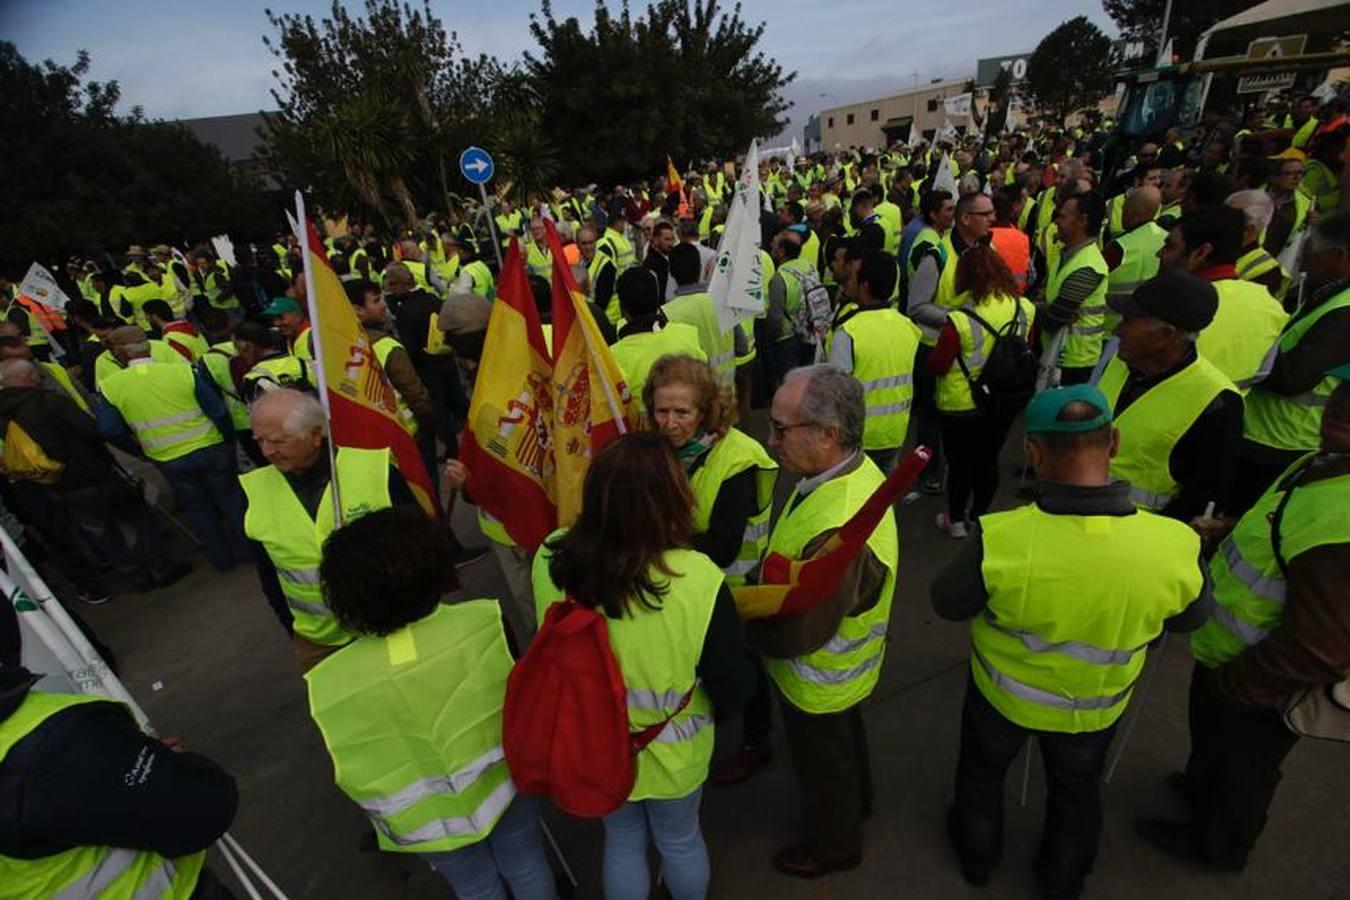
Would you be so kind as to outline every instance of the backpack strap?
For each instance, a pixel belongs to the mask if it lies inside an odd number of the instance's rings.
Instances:
[[[1287,580],[1288,576],[1288,564],[1282,552],[1282,537],[1280,533],[1280,527],[1286,509],[1296,487],[1300,486],[1304,475],[1316,460],[1316,456],[1308,459],[1301,467],[1284,479],[1287,486],[1284,494],[1270,517],[1270,537],[1273,555],[1283,577]]]
[[[682,698],[676,709],[662,720],[638,731],[630,734],[630,746],[634,757],[652,743],[665,727],[689,705],[700,682],[696,680],[694,685]]]

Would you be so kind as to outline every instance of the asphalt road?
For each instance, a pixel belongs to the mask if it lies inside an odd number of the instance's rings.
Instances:
[[[414,857],[360,850],[366,820],[333,784],[330,763],[307,713],[303,686],[289,643],[265,602],[250,568],[217,575],[198,551],[193,574],[168,590],[120,596],[102,607],[78,609],[117,654],[124,680],[160,730],[223,764],[237,778],[242,802],[232,832],[292,898],[449,897],[452,891]],[[902,555],[890,644],[881,681],[866,710],[877,795],[875,813],[865,826],[865,860],[860,869],[811,883],[780,876],[768,863],[773,851],[795,839],[800,814],[781,735],[775,735],[776,756],[770,767],[740,786],[705,788],[702,823],[712,857],[712,896],[722,899],[1036,897],[1031,866],[1043,809],[1044,783],[1036,756],[1026,807],[1018,803],[1024,767],[1017,761],[1007,781],[1006,845],[1003,863],[982,892],[962,883],[942,830],[958,748],[960,706],[968,671],[968,627],[941,621],[930,610],[927,586],[956,549],[956,542],[934,529],[938,498],[925,497],[901,510]],[[1186,753],[1186,689],[1192,660],[1183,642],[1176,641],[1148,664],[1159,667],[1154,692],[1131,706],[1140,721],[1113,782],[1104,788],[1107,825],[1087,896],[1103,898],[1329,898],[1350,896],[1350,828],[1344,811],[1350,798],[1350,747],[1303,741],[1292,753],[1265,832],[1244,875],[1222,875],[1166,859],[1134,837],[1130,824],[1137,816],[1182,814],[1162,780],[1183,764]],[[580,882],[579,898],[598,898],[602,835],[600,824],[551,813],[547,817]],[[505,582],[491,556],[461,571],[465,597],[502,597]],[[471,508],[460,504],[453,519],[457,532],[468,543],[480,543]],[[719,726],[719,753],[735,746],[737,723]],[[1016,477],[1007,477],[996,508],[1015,506]],[[1015,435],[1005,453],[1004,472],[1013,472],[1022,454]],[[213,851],[211,865],[229,881],[226,863]]]

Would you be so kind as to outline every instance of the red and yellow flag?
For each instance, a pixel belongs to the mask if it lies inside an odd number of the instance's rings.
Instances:
[[[304,218],[302,208],[300,221],[308,239],[305,266],[308,278],[309,308],[317,361],[319,388],[325,395],[333,448],[389,449],[394,462],[420,504],[431,515],[440,517],[440,503],[415,441],[399,417],[395,390],[375,355],[373,345],[351,305],[340,280],[330,264],[325,247],[313,223]]]
[[[468,493],[483,511],[501,522],[511,539],[531,553],[556,526],[558,517],[554,499],[555,465],[552,432],[552,366],[517,239],[512,236],[489,321],[471,403],[460,458],[469,471]]]
[[[670,156],[667,156],[666,193],[683,193],[683,181]]]
[[[931,449],[918,445],[891,473],[859,510],[808,560],[793,560],[776,553],[767,554],[762,564],[759,584],[733,588],[732,593],[742,619],[785,619],[800,616],[831,598],[836,592],[848,566],[854,561],[885,514],[890,514],[894,504],[910,490],[931,457]]]
[[[597,326],[587,303],[565,261],[561,243],[554,224],[546,218],[545,225],[553,263],[552,294],[553,359],[552,381],[553,391],[552,428],[556,466],[556,498],[559,525],[570,525],[580,511],[582,484],[591,458],[611,440],[627,431],[636,420],[629,388]]]

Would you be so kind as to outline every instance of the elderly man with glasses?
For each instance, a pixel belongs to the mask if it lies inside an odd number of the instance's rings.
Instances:
[[[755,620],[747,623],[747,640],[765,656],[766,668],[779,693],[793,770],[801,794],[804,841],[776,852],[773,865],[793,877],[814,878],[861,864],[861,822],[871,809],[872,787],[861,705],[878,683],[898,568],[898,534],[894,515],[884,517],[843,577],[833,597],[800,617],[782,621]],[[790,371],[771,405],[769,446],[777,455],[783,469],[801,478],[769,537],[768,551],[792,559],[808,559],[855,513],[885,478],[863,450],[864,390],[859,380],[831,365],[816,365]]]

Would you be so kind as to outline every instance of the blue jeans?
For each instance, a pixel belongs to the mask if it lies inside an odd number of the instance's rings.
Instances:
[[[155,576],[167,572],[173,561],[150,508],[143,500],[135,501],[140,495],[139,487],[116,494],[110,489],[118,486],[114,483],[52,492],[52,498],[69,512],[76,527],[114,569],[133,578],[145,575]],[[120,522],[126,522],[133,528],[136,539],[133,549],[128,547],[118,526]]]
[[[485,839],[452,851],[418,854],[452,886],[459,900],[507,900],[507,886],[514,900],[556,900],[555,880],[547,859],[537,820],[537,804],[534,798],[518,795]]]
[[[1085,879],[1093,867],[1102,829],[1100,777],[1116,724],[1099,731],[1072,733],[1033,731],[1012,723],[993,707],[972,680],[968,681],[962,717],[962,729],[954,800],[948,826],[962,859],[991,869],[1001,858],[1003,831],[1003,785],[1006,772],[1029,736],[1036,738],[1042,754],[1048,788],[1044,827],[1035,866],[1043,880],[1046,898],[1076,898],[1082,893]]]
[[[244,496],[238,480],[232,443],[223,443],[194,451],[182,457],[158,465],[171,487],[178,505],[193,532],[201,542],[213,565],[220,570],[227,569],[236,562],[250,559],[243,530]]]
[[[706,896],[710,878],[710,861],[699,823],[701,787],[685,797],[669,800],[651,799],[627,803],[603,819],[606,836],[603,865],[604,894],[610,900],[636,900],[647,897],[652,889],[647,857],[647,839],[649,831],[662,859],[664,880],[673,900],[700,900]]]

